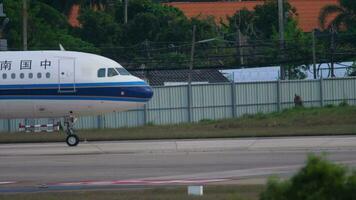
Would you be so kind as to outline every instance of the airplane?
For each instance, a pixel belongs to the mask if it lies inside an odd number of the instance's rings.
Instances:
[[[69,146],[77,146],[80,141],[73,128],[77,117],[81,116],[96,115],[105,113],[125,111],[131,109],[141,107],[151,99],[153,95],[153,90],[146,82],[132,75],[118,63],[108,58],[94,54],[64,50],[58,51],[6,51],[0,52],[0,119],[31,118],[64,118],[65,131],[67,135],[66,142]]]

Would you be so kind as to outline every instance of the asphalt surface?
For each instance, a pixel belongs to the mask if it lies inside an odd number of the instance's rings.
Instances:
[[[325,154],[328,159],[351,167],[356,167],[356,136],[336,136],[334,137],[301,137],[242,139],[181,140],[145,141],[101,142],[92,142],[82,143],[76,147],[68,147],[63,143],[21,144],[8,144],[0,145],[0,192],[30,192],[44,189],[51,190],[57,190],[95,188],[106,188],[116,186],[125,186],[129,187],[147,185],[230,183],[249,182],[262,183],[269,175],[289,176],[296,172],[305,162],[308,153]]]

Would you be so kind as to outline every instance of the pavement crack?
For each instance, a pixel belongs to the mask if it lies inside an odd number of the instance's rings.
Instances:
[[[251,144],[248,145],[246,149],[248,150],[252,148],[250,147],[253,147],[256,143],[258,139],[256,139],[252,141]]]
[[[92,146],[96,148],[101,152],[99,153],[106,154],[106,153],[102,148],[101,149],[99,145],[95,145],[93,143]]]

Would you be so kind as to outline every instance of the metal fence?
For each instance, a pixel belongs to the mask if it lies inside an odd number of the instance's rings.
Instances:
[[[338,104],[345,101],[351,105],[356,103],[356,78],[351,77],[349,78],[342,78],[311,80],[279,81],[262,82],[211,84],[186,86],[153,87],[154,97],[145,107],[135,110],[98,116],[81,117],[76,125],[78,129],[112,128],[127,127],[134,127],[146,124],[154,124],[158,125],[167,124],[174,124],[188,122],[197,122],[204,119],[219,119],[237,117],[247,114],[276,112],[294,106],[294,94],[300,95],[306,107],[317,107],[329,104]],[[19,119],[15,120],[0,120],[0,132],[17,132],[19,123],[25,124],[25,119]],[[47,123],[48,119],[37,119],[30,123]]]

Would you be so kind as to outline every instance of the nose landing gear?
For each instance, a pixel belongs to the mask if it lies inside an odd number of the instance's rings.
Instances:
[[[79,144],[79,137],[75,134],[74,125],[77,119],[74,116],[72,111],[71,111],[69,116],[66,116],[64,119],[65,131],[67,135],[66,141],[67,145],[71,147],[76,146]]]
[[[79,140],[78,136],[74,134],[71,134],[67,136],[66,141],[67,145],[73,147],[73,146],[77,146],[79,144]]]

